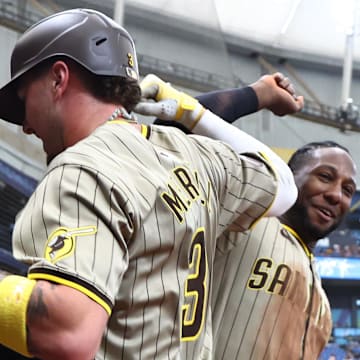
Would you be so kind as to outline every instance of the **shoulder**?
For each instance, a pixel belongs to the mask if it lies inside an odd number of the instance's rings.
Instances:
[[[133,157],[136,152],[136,148],[143,149],[142,139],[146,142],[142,135],[131,126],[111,123],[105,124],[96,129],[92,134],[71,146],[55,157],[49,165],[47,173],[54,171],[56,169],[63,167],[87,168],[89,171],[102,172],[108,173],[116,164],[120,164],[122,158],[125,164],[125,157]]]

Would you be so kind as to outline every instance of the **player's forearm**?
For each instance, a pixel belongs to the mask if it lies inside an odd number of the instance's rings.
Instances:
[[[259,152],[265,155],[270,161],[277,176],[278,184],[278,190],[272,206],[266,216],[276,216],[280,215],[293,205],[297,197],[297,188],[295,184],[292,172],[284,161],[266,145],[236,127],[229,124],[214,114],[207,110],[192,130],[193,133],[224,141],[233,147],[239,153]]]
[[[202,94],[196,97],[203,106],[222,118],[227,122],[231,123],[243,116],[256,112],[259,107],[259,102],[255,90],[250,86],[245,86],[247,87],[222,90]]]

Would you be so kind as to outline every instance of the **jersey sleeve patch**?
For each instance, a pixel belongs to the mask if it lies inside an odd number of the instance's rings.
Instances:
[[[94,235],[97,231],[97,226],[88,226],[75,228],[70,229],[65,227],[61,227],[52,232],[47,241],[45,251],[45,259],[49,261],[54,264],[58,261],[64,258],[69,256],[73,253],[75,246],[76,241],[78,237],[83,236]]]

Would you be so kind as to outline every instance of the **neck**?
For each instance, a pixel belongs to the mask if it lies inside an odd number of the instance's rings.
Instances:
[[[293,211],[293,207],[285,213],[279,217],[280,222],[285,225],[289,227],[295,231],[307,247],[311,250],[314,248],[318,239],[314,236],[314,232],[310,230],[308,224],[306,224],[306,217],[300,215],[297,211]]]
[[[107,104],[92,100],[87,102],[82,101],[81,105],[76,108],[72,107],[71,116],[66,117],[65,132],[66,147],[71,146],[90,135],[94,130],[108,121],[108,119],[112,117],[115,108],[118,108],[113,104]]]
[[[123,108],[118,104],[105,102],[101,99],[95,97],[90,93],[84,89],[80,81],[73,80],[72,86],[69,86],[66,93],[61,100],[61,116],[63,120],[64,143],[65,147],[71,146],[90,135],[96,128],[104,124],[110,118],[117,117],[122,110],[115,110]]]

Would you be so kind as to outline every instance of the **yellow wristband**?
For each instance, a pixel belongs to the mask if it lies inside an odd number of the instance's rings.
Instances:
[[[36,283],[36,280],[31,280],[21,276],[11,275],[4,278],[0,283],[0,343],[9,348],[27,357],[32,357],[32,355],[28,352],[26,328],[26,318],[27,306],[33,289]]]

